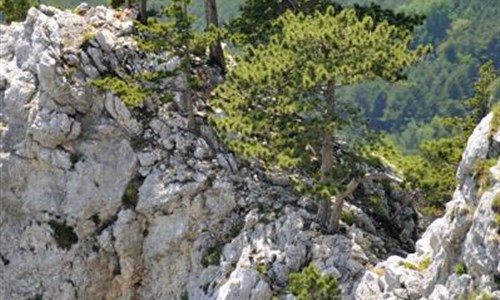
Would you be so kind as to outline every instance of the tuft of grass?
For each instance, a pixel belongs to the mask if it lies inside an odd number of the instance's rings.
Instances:
[[[237,237],[240,233],[244,226],[245,225],[244,222],[238,222],[231,227],[229,231],[230,237],[233,238]]]
[[[466,298],[463,296],[460,297],[460,299],[475,300],[490,300],[492,299],[490,295],[486,292],[484,291],[480,293],[475,289],[469,294],[470,295]]]
[[[497,192],[494,197],[491,208],[495,214],[495,221],[497,225],[497,234],[499,234],[500,236],[500,192]]]
[[[371,271],[379,276],[384,276],[386,272],[386,269],[383,267],[379,268],[373,268]]]
[[[379,210],[381,206],[382,200],[382,199],[381,195],[377,194],[366,195],[366,199],[368,206],[376,210]]]
[[[421,208],[420,209],[420,210],[424,215],[433,217],[434,218],[438,218],[444,215],[444,209],[438,207],[432,206],[426,206]]]
[[[161,96],[159,100],[160,100],[161,104],[165,104],[168,103],[173,102],[175,97],[174,96],[172,93],[168,92],[166,92]]]
[[[402,266],[407,269],[414,270],[418,270],[417,266],[412,263],[404,261],[401,261],[400,260],[399,265]]]
[[[496,131],[498,131],[500,127],[500,104],[496,103],[492,108],[493,116],[490,126],[490,132],[489,134],[491,139],[496,133]]]
[[[268,271],[268,268],[266,264],[265,263],[261,263],[259,264],[258,264],[256,268],[257,272],[259,272],[261,274],[266,275]]]
[[[139,189],[142,184],[144,180],[143,178],[138,176],[138,177],[133,178],[128,184],[122,197],[122,204],[124,208],[128,208],[133,209],[137,206],[139,195],[138,197],[139,192]]]
[[[218,265],[220,261],[221,254],[223,249],[223,244],[219,244],[212,247],[211,247],[207,250],[207,254],[202,258],[201,263],[204,268],[206,268],[211,265]]]
[[[462,275],[467,273],[467,271],[466,267],[464,263],[460,262],[461,263],[457,263],[454,267],[454,272],[459,275]]]
[[[422,272],[428,269],[428,268],[432,262],[431,258],[429,257],[427,257],[421,261],[417,264],[416,265],[412,263],[405,261],[400,261],[398,265],[403,266],[407,269],[418,271]]]
[[[90,41],[94,39],[96,35],[96,32],[92,31],[86,31],[82,36],[80,40],[79,47],[79,48],[86,47]]]
[[[355,220],[354,214],[352,212],[348,211],[342,211],[341,218],[342,221],[350,226],[352,226],[354,224]]]
[[[494,197],[491,208],[496,214],[500,214],[500,192],[497,192]]]
[[[487,159],[489,160],[482,159],[478,159],[474,164],[472,169],[473,171],[473,175],[477,181],[477,192],[476,196],[479,197],[483,194],[483,192],[489,188],[490,182],[490,168],[494,166],[497,162],[497,159]]]
[[[430,266],[432,262],[431,257],[426,257],[426,258],[419,262],[417,268],[418,266],[419,271],[423,271],[427,270],[429,266]]]
[[[480,296],[482,300],[490,300],[492,299],[490,295],[486,292],[485,291],[481,292]]]
[[[468,214],[472,213],[472,208],[469,206],[467,205],[465,205],[461,207],[459,213],[461,216],[470,215]]]
[[[77,7],[73,9],[73,13],[78,15],[83,16],[85,15],[85,12],[83,11],[78,7]]]

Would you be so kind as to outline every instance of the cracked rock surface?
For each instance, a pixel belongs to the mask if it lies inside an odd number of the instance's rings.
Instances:
[[[500,128],[493,128],[493,113],[489,113],[478,125],[469,139],[457,172],[457,186],[453,198],[446,206],[446,214],[431,224],[416,245],[416,251],[405,259],[393,256],[378,264],[374,269],[366,271],[362,279],[357,285],[352,296],[359,299],[459,299],[475,293],[483,299],[500,299],[500,226],[495,219],[493,204],[495,197],[500,197],[500,162],[497,157],[500,149],[499,137]],[[486,171],[488,180],[483,188],[478,181],[476,166],[486,160],[493,160],[495,165]],[[459,265],[463,271],[457,271]]]

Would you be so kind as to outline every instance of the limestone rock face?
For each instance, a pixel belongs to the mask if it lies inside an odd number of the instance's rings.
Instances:
[[[417,245],[417,253],[409,256],[411,263],[430,256],[432,262],[426,274],[399,266],[401,258],[394,256],[378,266],[379,270],[368,270],[392,253],[404,254],[413,249],[416,234],[415,209],[398,201],[399,195],[385,195],[381,185],[367,184],[364,190],[380,198],[380,220],[393,220],[390,234],[371,218],[373,212],[356,195],[344,209],[354,219],[342,223],[342,234],[324,235],[315,220],[315,202],[297,194],[283,175],[265,173],[257,167],[236,158],[219,142],[210,126],[199,116],[200,134],[196,135],[187,130],[187,119],[182,111],[186,76],[179,74],[167,82],[175,95],[173,103],[161,104],[152,96],[141,108],[129,109],[116,95],[96,88],[91,81],[112,74],[119,76],[133,70],[175,70],[180,63],[178,58],[168,60],[141,52],[131,36],[134,11],[119,12],[103,7],[80,6],[75,13],[41,5],[39,9],[31,9],[25,22],[0,27],[0,220],[0,299],[172,299],[263,300],[278,296],[282,299],[294,299],[287,289],[289,273],[301,271],[311,261],[322,273],[337,276],[344,297],[361,299],[430,297],[434,299],[454,298],[457,288],[493,290],[498,274],[498,243],[490,207],[499,179],[478,198],[471,171],[476,159],[489,157],[492,146],[484,142],[488,125],[483,125],[471,145],[459,176],[462,183],[444,218],[435,222]],[[468,253],[463,261],[470,273],[448,278],[458,253]]]
[[[447,205],[445,215],[431,224],[416,245],[416,252],[404,259],[394,256],[376,266],[377,273],[366,272],[350,297],[357,299],[458,299],[475,293],[491,299],[500,299],[500,226],[495,219],[493,208],[493,200],[500,197],[500,163],[498,159],[499,143],[495,140],[500,128],[492,128],[493,113],[489,113],[478,125],[469,139],[457,173],[458,184],[452,200]],[[488,174],[486,181],[481,182],[478,178],[478,169],[487,160],[491,160],[495,165],[487,170],[482,170]]]

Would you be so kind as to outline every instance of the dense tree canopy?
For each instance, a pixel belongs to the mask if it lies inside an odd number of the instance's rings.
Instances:
[[[257,158],[269,166],[291,169],[296,167],[307,171],[309,176],[324,184],[324,195],[327,199],[336,186],[331,179],[335,163],[334,137],[338,129],[349,123],[349,106],[337,100],[335,89],[365,80],[381,79],[396,82],[404,77],[404,69],[419,59],[428,50],[423,46],[413,50],[408,48],[412,40],[411,32],[405,28],[392,25],[385,21],[377,22],[370,16],[359,18],[356,10],[347,8],[337,13],[331,5],[324,13],[317,11],[313,14],[293,13],[290,9],[275,22],[279,29],[269,40],[267,45],[250,46],[238,62],[237,68],[230,72],[225,83],[218,88],[217,97],[213,105],[221,110],[222,117],[214,117],[215,124],[223,131],[226,142],[237,152],[249,158]],[[310,163],[315,160],[321,160],[320,169]]]
[[[34,6],[38,6],[41,2],[38,0],[0,0],[0,11],[4,13],[6,22],[9,23],[16,21],[23,21],[26,17],[26,15],[29,9]]]

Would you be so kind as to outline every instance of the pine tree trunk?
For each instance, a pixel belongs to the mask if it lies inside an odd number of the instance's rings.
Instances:
[[[221,44],[219,39],[210,46],[209,61],[214,63],[221,67],[222,70],[225,74],[226,68],[223,51]],[[218,18],[216,2],[215,0],[204,0],[207,29],[211,24],[218,28]]]
[[[132,7],[131,2],[131,0],[125,0],[125,7],[129,9]]]
[[[197,134],[198,132],[198,128],[195,117],[194,110],[194,96],[193,89],[191,85],[191,70],[192,66],[191,61],[191,52],[189,32],[190,28],[184,28],[183,39],[185,50],[182,58],[184,67],[183,70],[185,74],[187,80],[185,94],[186,107],[188,118],[188,129],[193,132]],[[188,12],[187,2],[183,0],[183,16],[186,21],[189,17]]]
[[[327,84],[327,88],[325,96],[327,104],[327,110],[325,120],[327,124],[324,134],[321,152],[321,162],[320,173],[321,177],[320,180],[322,184],[329,184],[329,175],[334,165],[335,161],[333,155],[334,151],[333,146],[333,137],[334,131],[331,125],[335,120],[335,80],[330,80]],[[332,212],[330,199],[321,199],[319,205],[317,216],[318,222],[328,229],[330,229],[328,224],[331,218]]]
[[[330,199],[321,198],[319,202],[318,210],[317,215],[317,222],[321,225],[328,230],[329,230],[329,223],[331,219],[331,203]]]
[[[333,155],[334,151],[334,147],[333,140],[334,130],[332,126],[335,119],[335,80],[330,80],[327,85],[327,88],[325,96],[327,104],[327,110],[325,120],[326,124],[326,128],[324,132],[323,142],[322,147],[321,154],[322,158],[321,165],[321,183],[328,183],[328,174],[332,171],[335,161],[335,159]]]
[[[139,21],[144,24],[148,23],[147,22],[147,0],[140,0],[139,9]],[[131,0],[127,0],[129,1]]]
[[[192,89],[189,85],[186,91],[186,103],[188,118],[188,129],[193,132],[196,133],[198,132],[198,127],[196,123],[194,111],[194,105]]]

